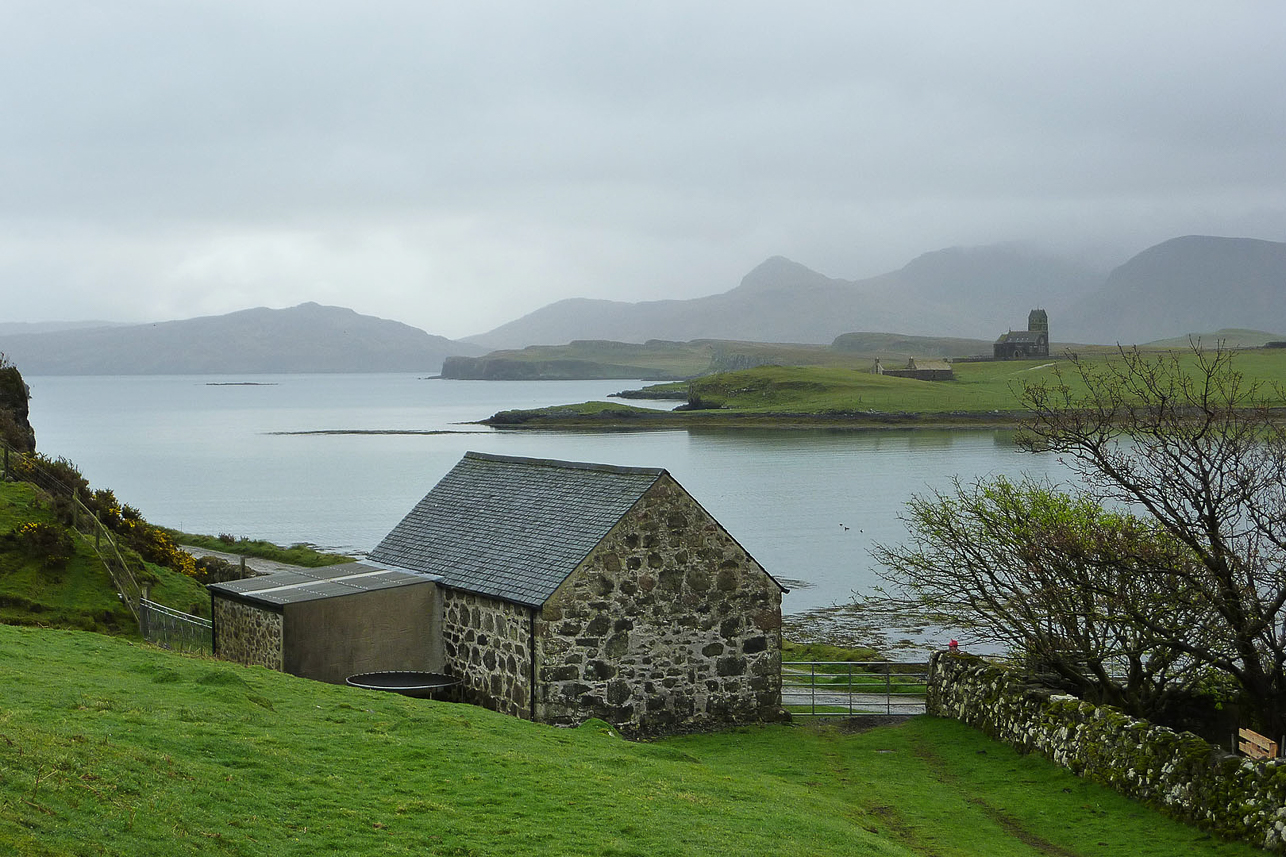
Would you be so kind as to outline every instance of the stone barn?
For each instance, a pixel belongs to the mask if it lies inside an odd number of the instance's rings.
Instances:
[[[442,603],[443,670],[462,681],[463,700],[516,716],[552,724],[575,724],[596,716],[631,734],[656,734],[780,718],[781,597],[784,590],[666,470],[495,456],[470,452],[426,495],[369,556],[372,560],[436,577]]]
[[[213,654],[218,657],[250,665],[258,665],[321,681],[342,684],[349,675],[381,670],[411,670],[442,672],[441,600],[432,578],[364,562],[285,572],[210,585],[213,625]]]

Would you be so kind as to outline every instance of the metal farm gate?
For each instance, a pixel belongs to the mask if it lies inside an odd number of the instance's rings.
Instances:
[[[928,663],[907,663],[880,661],[846,662],[796,661],[782,663],[782,705],[793,716],[838,717],[912,715],[924,713]]]

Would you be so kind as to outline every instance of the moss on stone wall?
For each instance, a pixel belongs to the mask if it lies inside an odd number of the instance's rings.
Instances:
[[[1024,752],[1038,752],[1083,777],[1105,785],[1228,838],[1243,840],[1277,853],[1286,853],[1286,761],[1261,762],[1229,755],[1192,733],[1178,732],[1128,716],[1115,708],[1097,705],[1029,683],[1020,675],[972,656],[937,653],[931,660],[926,711],[963,721]]]

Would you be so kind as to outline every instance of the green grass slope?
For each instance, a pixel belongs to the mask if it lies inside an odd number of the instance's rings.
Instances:
[[[1258,851],[1220,842],[1043,762],[1019,755],[954,722],[923,718],[902,727],[849,735],[833,729],[772,726],[631,745],[594,721],[574,730],[538,726],[478,709],[315,683],[258,668],[245,668],[85,633],[0,626],[0,854],[45,855],[151,854],[540,855],[940,855],[1249,855]]]
[[[110,577],[90,544],[78,537],[72,537],[73,552],[65,566],[49,568],[20,549],[15,533],[24,524],[34,522],[57,526],[56,518],[31,483],[0,483],[0,623],[83,629],[112,633],[137,635],[137,627],[128,609],[118,597]],[[209,599],[204,587],[190,578],[160,566],[145,564],[146,574],[153,580],[152,599],[184,611],[209,615]]]
[[[1268,342],[1286,339],[1284,335],[1259,330],[1235,328],[1224,328],[1212,332],[1202,333],[1193,333],[1183,336],[1173,337],[1148,343],[1143,347],[1148,349],[1163,348],[1183,349],[1188,347],[1192,341],[1199,341],[1208,347],[1221,343],[1230,348],[1259,348],[1265,346]]]

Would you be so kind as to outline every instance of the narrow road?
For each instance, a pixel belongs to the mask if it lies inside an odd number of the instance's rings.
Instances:
[[[277,561],[255,557],[245,557],[247,568],[256,574],[262,575],[286,571],[298,570],[304,567]],[[234,565],[239,564],[242,558],[240,555],[203,548],[185,545],[180,545],[181,549],[196,557],[215,557],[226,561]]]

